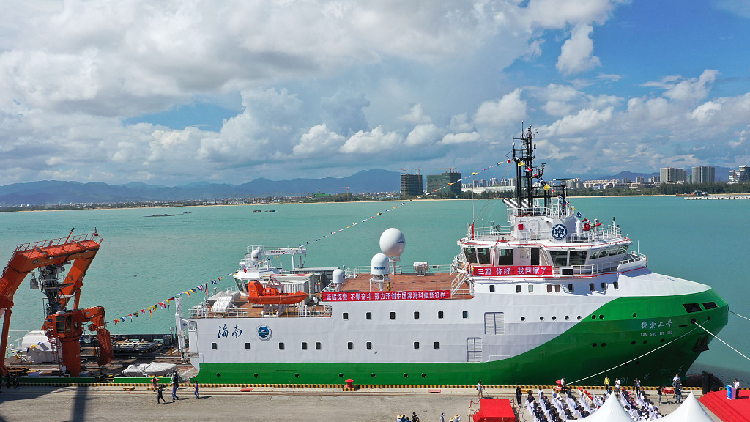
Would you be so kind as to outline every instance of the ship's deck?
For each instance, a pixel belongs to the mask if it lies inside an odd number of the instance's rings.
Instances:
[[[444,290],[451,290],[451,285],[457,274],[442,273],[421,275],[413,274],[400,274],[390,275],[390,290],[384,285],[383,291],[421,291]],[[373,282],[371,287],[370,279],[373,277],[369,274],[359,274],[355,278],[347,279],[343,284],[341,288],[341,292],[360,292],[379,291],[377,284]],[[463,288],[467,288],[465,282]]]
[[[336,293],[388,293],[393,294],[399,292],[418,292],[451,291],[456,274],[438,273],[422,275],[409,273],[403,274],[390,275],[390,282],[384,284],[382,292],[374,281],[371,286],[370,279],[373,277],[369,274],[360,274],[353,278],[347,279]],[[326,305],[330,302],[324,301],[319,305],[300,307],[296,305],[266,306],[247,302],[247,298],[243,298],[239,301],[234,303],[234,307],[225,312],[215,312],[209,307],[197,306],[190,309],[192,318],[240,317],[256,318],[270,316],[280,317],[319,316],[330,316],[330,307]],[[463,282],[453,295],[449,294],[442,300],[471,299],[467,283]]]

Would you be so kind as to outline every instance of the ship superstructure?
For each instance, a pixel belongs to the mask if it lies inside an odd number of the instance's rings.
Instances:
[[[246,280],[247,266],[234,275],[240,289],[219,294],[191,310],[188,327],[191,363],[200,370],[197,382],[264,384],[331,384],[353,378],[358,384],[405,385],[475,384],[480,378],[484,384],[549,383],[564,376],[568,381],[596,382],[608,372],[626,382],[637,377],[649,384],[664,383],[676,373],[683,374],[702,351],[707,350],[710,338],[693,323],[697,322],[715,334],[727,323],[728,304],[707,285],[650,272],[645,255],[630,249],[631,242],[614,222],[606,225],[583,218],[568,202],[564,181],[544,181],[544,165],[535,166],[532,127],[523,129],[510,161],[516,168],[516,198],[506,199],[509,226],[470,224],[466,236],[458,241],[460,252],[445,272],[431,272],[432,267],[416,263],[412,273],[396,269],[396,259],[373,258],[370,275],[333,271],[331,283],[320,282],[295,290],[308,292],[298,303],[275,302],[248,293],[247,284],[259,282],[266,288],[283,274],[270,270],[268,280]],[[291,293],[276,289],[278,296]]]

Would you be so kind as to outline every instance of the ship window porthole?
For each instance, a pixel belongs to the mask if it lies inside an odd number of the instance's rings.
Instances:
[[[344,320],[348,320],[349,318],[349,314],[345,312],[343,314],[343,318]]]
[[[347,348],[350,350],[353,350],[353,342],[348,342],[347,344]]]
[[[635,313],[633,313],[633,318],[636,318],[637,316],[637,314]]]
[[[409,374],[408,376],[408,373],[405,373],[403,374],[404,378],[408,378]]]
[[[299,373],[295,373],[294,376],[298,378],[300,376]]]
[[[619,288],[619,282],[615,281],[614,283],[613,281],[613,285],[616,290],[620,289]]]
[[[604,317],[604,315],[599,315],[599,319],[602,320]]]
[[[245,343],[245,349],[247,350],[251,349],[251,343]]]
[[[494,285],[490,285],[489,287],[489,291],[491,292],[495,292],[495,287]]]
[[[544,317],[542,316],[540,316],[540,321],[544,321]]]
[[[421,375],[424,379],[425,377],[426,379],[427,375],[426,373],[422,373]]]
[[[257,378],[259,377],[259,374],[258,373],[254,373],[254,377]]]
[[[414,319],[419,319],[420,315],[419,311],[414,311]]]
[[[396,318],[396,313],[394,312],[390,312],[390,318],[391,320],[395,320]]]
[[[279,346],[279,350],[284,350],[285,346],[283,342],[280,342],[278,348]]]
[[[569,316],[566,315],[565,318],[566,321],[569,320]]]
[[[322,348],[322,344],[320,342],[316,342],[316,350],[321,350]]]
[[[366,319],[370,320],[371,318],[372,320],[372,316],[371,312],[366,312]]]
[[[339,377],[343,378],[344,376],[344,374],[343,373],[339,373]]]
[[[571,284],[568,284],[568,291],[572,293],[574,290],[574,286],[571,282]]]
[[[553,321],[556,320],[556,316],[553,316],[552,319]]]
[[[591,292],[595,291],[595,288],[593,283],[591,283],[589,284],[590,290]]]
[[[521,319],[521,321],[525,321],[525,317],[522,316]]]
[[[302,350],[307,350],[308,347],[307,342],[302,342],[301,346]]]
[[[374,378],[376,377],[376,374],[375,373],[371,373],[371,377]]]
[[[528,286],[528,291],[529,293],[533,293],[533,286],[534,285],[530,284]]]
[[[516,293],[520,293],[522,289],[522,286],[520,285],[516,285]]]
[[[636,343],[636,341],[631,341],[631,345],[635,345]]]
[[[468,311],[464,310],[462,313],[462,317],[465,319],[468,318]]]
[[[581,320],[583,318],[580,316],[581,315],[577,316],[577,320]]]
[[[440,346],[439,342],[434,342],[434,345],[433,346],[435,350],[439,349],[440,347]]]
[[[594,342],[592,346],[595,347],[598,345],[595,343]]]
[[[417,350],[420,348],[420,343],[418,342],[414,342],[414,349]]]
[[[217,347],[217,343],[212,343],[212,346],[211,346],[213,350],[217,350],[218,346]]]
[[[372,348],[372,342],[368,342],[370,341],[366,342],[366,348],[367,350],[371,350]]]
[[[438,311],[438,318],[441,319],[442,319],[444,314],[443,311]]]

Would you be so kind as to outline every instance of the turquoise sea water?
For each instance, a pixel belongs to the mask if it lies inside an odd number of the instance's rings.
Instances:
[[[232,273],[250,244],[272,247],[296,246],[309,241],[306,266],[367,266],[375,253],[380,252],[378,244],[380,233],[391,226],[401,229],[406,236],[406,249],[402,257],[402,265],[411,266],[414,261],[427,261],[431,264],[449,264],[458,250],[456,241],[464,235],[473,215],[507,225],[504,206],[498,201],[416,201],[412,202],[382,202],[245,206],[0,213],[0,259],[9,260],[17,244],[63,237],[75,226],[75,233],[91,233],[95,226],[103,239],[102,247],[85,277],[80,306],[104,305],[112,333],[166,333],[174,323],[174,306],[115,325],[110,322],[118,317],[137,312],[186,290],[205,283],[221,289],[233,285],[230,275],[214,286],[210,281]],[[750,200],[690,201],[674,197],[573,198],[573,205],[589,219],[597,218],[608,225],[614,216],[622,230],[649,259],[649,266],[653,271],[709,284],[729,302],[731,311],[750,317],[750,298],[747,242],[750,237]],[[42,293],[30,289],[27,279],[15,294],[11,330],[38,330],[43,322]],[[750,362],[718,341],[712,341],[709,351],[703,353],[690,372],[707,368],[746,377]],[[719,336],[744,354],[750,356],[750,336],[746,335],[750,322],[730,314],[729,323]],[[199,293],[183,300],[183,309],[197,304],[205,295]],[[275,263],[290,268],[291,257],[283,257]],[[174,214],[168,217],[145,217],[154,214]],[[255,208],[274,212],[252,212]]]

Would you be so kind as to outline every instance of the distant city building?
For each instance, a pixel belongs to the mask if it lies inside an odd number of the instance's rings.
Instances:
[[[645,178],[643,177],[637,176],[635,182],[639,184],[641,184],[645,183]]]
[[[729,175],[729,184],[750,182],[750,166],[739,166],[739,170],[730,170]]]
[[[715,183],[715,167],[711,166],[698,166],[696,167],[692,167],[692,174],[691,183]]]
[[[420,174],[401,174],[401,191],[402,195],[407,196],[418,196],[424,194],[424,189],[423,176]]]
[[[686,170],[677,168],[668,167],[666,168],[660,168],[660,181],[663,183],[685,183],[687,180],[687,174]]]
[[[461,183],[457,181],[461,180],[461,173],[457,172],[445,172],[438,175],[427,175],[427,193],[437,193],[442,192],[446,193],[451,192],[456,195],[461,195]],[[476,183],[479,181],[475,180],[472,182]]]

